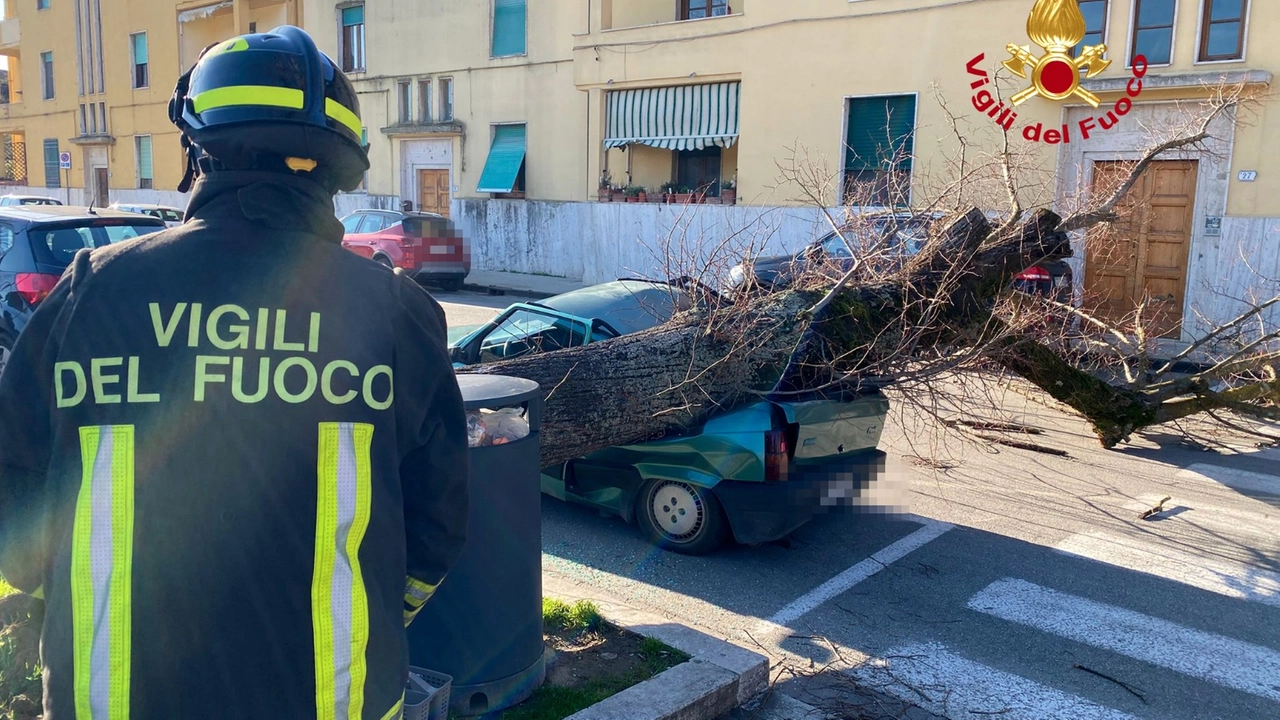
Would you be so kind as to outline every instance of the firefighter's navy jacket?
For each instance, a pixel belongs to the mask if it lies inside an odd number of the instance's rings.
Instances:
[[[0,379],[0,573],[20,590],[42,591],[47,603],[43,640],[46,720],[355,719],[398,717],[408,667],[404,626],[461,552],[467,514],[465,422],[461,398],[446,351],[442,308],[412,281],[342,248],[330,197],[309,180],[271,174],[214,173],[198,183],[182,227],[77,256],[58,286],[35,312]]]

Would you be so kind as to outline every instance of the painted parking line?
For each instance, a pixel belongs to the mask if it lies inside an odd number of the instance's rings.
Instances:
[[[936,642],[897,647],[847,672],[865,686],[887,693],[950,720],[996,717],[1006,720],[1137,720],[1133,716],[966,658]]]
[[[1054,547],[1058,551],[1183,584],[1229,597],[1280,607],[1280,574],[1241,563],[1179,550],[1163,545],[1135,542],[1127,537],[1098,533],[1073,535]]]
[[[778,626],[785,626],[879,572],[887,566],[944,534],[953,528],[951,524],[929,520],[921,520],[926,524],[920,529],[884,548],[788,604],[769,619],[769,623]]]
[[[1247,471],[1210,464],[1194,464],[1176,473],[1176,478],[1211,482],[1239,490],[1280,496],[1280,475],[1267,474]]]
[[[1005,578],[989,585],[969,599],[968,606],[973,610],[1116,653],[1177,672],[1275,701],[1280,701],[1280,653],[1265,647],[1183,626],[1140,613],[1050,589],[1019,579]]]

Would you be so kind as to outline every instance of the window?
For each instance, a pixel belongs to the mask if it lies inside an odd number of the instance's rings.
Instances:
[[[1106,29],[1109,4],[1109,0],[1079,0],[1079,7],[1086,21],[1086,33],[1081,43],[1077,44],[1073,50],[1072,55],[1077,57],[1084,47],[1095,46],[1105,42]]]
[[[41,75],[42,97],[46,100],[54,98],[54,78],[53,55],[52,51],[41,53],[40,57],[41,61]]]
[[[515,311],[479,341],[477,360],[484,362],[502,359],[511,359],[533,353],[546,352],[584,345],[588,328],[584,323],[529,310],[520,309]]]
[[[60,151],[57,139],[45,139],[43,142],[44,164],[45,170],[45,186],[48,188],[61,188],[60,175],[60,164],[59,159]]]
[[[1210,61],[1238,60],[1243,58],[1245,20],[1248,10],[1248,0],[1204,0],[1203,16],[1200,37],[1199,61]]]
[[[408,81],[402,81],[398,83],[398,99],[399,123],[406,124],[412,121],[412,102],[411,83]]]
[[[342,68],[344,72],[363,72],[365,68],[365,38],[364,5],[341,9],[341,33],[340,37]]]
[[[148,72],[148,51],[147,32],[131,34],[132,61],[133,65],[133,85],[135,89],[148,87],[149,83]]]
[[[153,183],[152,139],[150,135],[135,136],[135,151],[137,174],[137,188],[142,189],[152,189]]]
[[[354,214],[343,218],[341,222],[344,228],[344,232],[348,234],[356,233],[355,232],[363,216],[359,214]]]
[[[1134,0],[1135,23],[1130,57],[1130,61],[1139,55],[1144,55],[1149,65],[1166,65],[1170,63],[1172,46],[1176,0]]]
[[[676,152],[676,181],[678,185],[688,188],[694,192],[714,197],[718,197],[722,163],[722,150],[718,147],[709,147],[702,150],[685,150]]]
[[[36,4],[38,10],[44,10],[49,9],[50,5],[50,0],[37,0]]]
[[[526,55],[527,50],[527,13],[526,0],[494,0],[491,55],[496,57]]]
[[[431,80],[423,80],[418,82],[418,97],[419,101],[418,114],[419,122],[423,124],[429,124],[432,122],[431,103]]]
[[[852,98],[848,101],[845,170],[845,201],[862,205],[886,206],[907,204],[910,188],[916,104],[915,95]]]
[[[727,0],[680,0],[680,20],[698,19],[729,14],[731,11]]]
[[[251,34],[257,33],[257,22],[250,22],[249,25],[248,32]]]
[[[108,116],[105,101],[99,103],[99,113],[101,120],[101,133],[105,135],[109,134],[108,121]]]
[[[454,120],[454,112],[453,107],[454,103],[453,78],[442,78],[439,80],[440,98],[440,122],[450,122]]]
[[[81,136],[86,135],[88,126],[87,121],[87,106],[83,103],[79,105],[79,132]]]
[[[12,247],[14,239],[14,233],[13,228],[7,225],[0,225],[0,254],[7,253]]]

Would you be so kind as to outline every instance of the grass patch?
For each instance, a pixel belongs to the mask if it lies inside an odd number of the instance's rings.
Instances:
[[[548,632],[590,632],[599,630],[605,624],[597,606],[590,601],[580,600],[571,605],[555,598],[543,598],[542,610],[544,626]]]
[[[19,720],[36,717],[40,712],[41,678],[38,650],[39,646],[42,604],[28,597],[20,595],[0,577],[0,718]]]
[[[7,583],[1,575],[0,577],[0,598],[16,593],[18,591]]]
[[[601,615],[598,606],[588,601],[580,601],[570,604],[548,597],[543,602],[543,619],[549,642],[558,649],[557,665],[563,663],[580,668],[591,666],[603,657],[614,663],[625,663],[626,669],[563,684],[550,682],[555,673],[549,674],[548,682],[524,702],[500,714],[500,720],[560,720],[652,677],[689,659],[687,655],[651,638],[642,638],[608,624]]]

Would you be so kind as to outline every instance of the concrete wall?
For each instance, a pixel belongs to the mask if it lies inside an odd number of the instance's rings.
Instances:
[[[626,276],[667,277],[710,272],[713,277],[728,269],[746,254],[774,254],[795,251],[815,239],[827,227],[817,209],[716,206],[687,206],[629,203],[587,203],[498,200],[458,200],[453,205],[454,219],[472,241],[473,267],[479,269],[562,276],[596,284]]]

